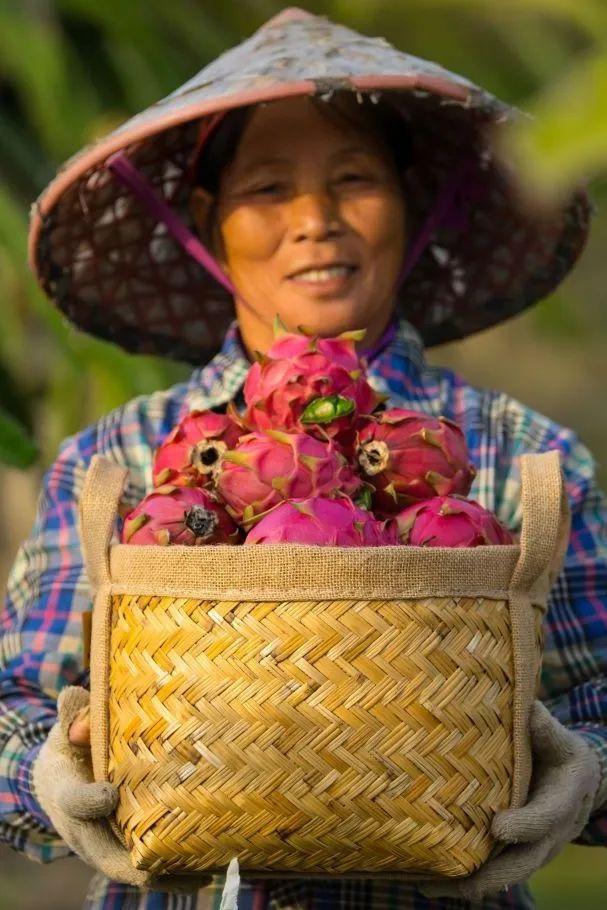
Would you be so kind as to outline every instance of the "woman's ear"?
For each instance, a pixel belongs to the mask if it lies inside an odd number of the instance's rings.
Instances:
[[[206,189],[197,185],[192,191],[190,197],[190,210],[198,231],[199,236],[203,244],[209,249],[222,265],[225,265],[221,243],[221,239],[218,228],[214,221],[214,210],[215,196]]]

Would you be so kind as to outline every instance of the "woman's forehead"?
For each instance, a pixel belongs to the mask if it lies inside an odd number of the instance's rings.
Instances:
[[[319,151],[319,143],[324,152],[336,157],[363,152],[379,151],[380,138],[368,123],[366,130],[363,117],[352,118],[341,110],[329,109],[330,102],[315,102],[306,97],[287,99],[262,105],[256,105],[250,115],[239,142],[234,164],[245,163],[249,166],[265,163],[276,163],[281,160],[287,160],[313,150]]]

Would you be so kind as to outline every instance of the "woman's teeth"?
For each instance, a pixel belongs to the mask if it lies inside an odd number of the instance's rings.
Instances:
[[[301,280],[309,282],[323,282],[338,277],[345,277],[351,273],[353,267],[345,266],[337,266],[315,270],[310,270],[293,275],[294,280]]]

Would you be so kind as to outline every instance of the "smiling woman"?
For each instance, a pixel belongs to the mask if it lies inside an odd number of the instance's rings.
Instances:
[[[271,345],[273,320],[277,313],[291,330],[302,324],[313,333],[335,335],[348,329],[367,329],[366,344],[373,344],[386,328],[394,307],[394,289],[404,260],[407,224],[403,177],[410,155],[402,116],[383,105],[377,108],[369,98],[342,93],[329,103],[306,97],[235,111],[222,124],[197,165],[198,185],[192,193],[192,208],[202,239],[210,246],[236,289],[234,302],[242,338],[249,353],[266,350]]]
[[[8,581],[0,651],[7,659],[0,667],[0,839],[43,862],[76,852],[97,872],[84,905],[89,910],[193,910],[197,907],[235,907],[238,888],[224,875],[209,876],[205,830],[214,830],[225,803],[200,819],[200,855],[192,857],[203,878],[187,880],[188,895],[173,895],[184,883],[135,870],[108,819],[119,795],[114,779],[92,781],[86,714],[89,683],[80,632],[92,600],[78,527],[85,475],[95,454],[129,469],[128,499],[137,503],[153,485],[153,455],[175,426],[194,409],[221,411],[242,405],[252,352],[267,349],[276,312],[289,329],[301,324],[322,336],[364,327],[369,383],[390,407],[443,416],[461,426],[476,473],[470,495],[516,535],[521,530],[521,455],[557,450],[567,487],[572,526],[563,568],[553,584],[543,625],[544,661],[536,697],[546,704],[529,728],[536,765],[526,805],[496,814],[491,832],[501,842],[495,856],[469,877],[440,880],[432,897],[417,880],[393,880],[387,860],[373,879],[314,878],[309,872],[283,882],[271,848],[263,863],[244,855],[241,910],[289,910],[295,906],[437,910],[481,899],[484,910],[530,910],[534,904],[525,881],[569,842],[607,845],[607,545],[607,504],[596,483],[594,458],[575,433],[502,393],[474,386],[450,370],[427,365],[423,348],[467,336],[523,311],[556,288],[574,265],[588,235],[590,202],[580,188],[547,214],[522,205],[515,174],[495,153],[494,135],[516,112],[462,76],[301,10],[287,10],[176,89],[68,161],[32,207],[30,264],[44,289],[74,326],[136,353],[154,353],[194,364],[187,381],[137,397],[65,440],[45,477],[32,536],[22,544]],[[457,816],[472,790],[443,758],[439,745],[449,742],[478,762],[475,739],[462,741],[454,727],[431,724],[437,755],[430,750],[417,765],[406,751],[428,719],[425,712],[379,758],[403,785],[403,825],[415,842],[441,819],[431,792],[427,819],[417,829],[407,815],[407,801],[428,787],[427,767],[432,763],[453,786],[453,811]],[[357,765],[356,752],[341,739],[318,783],[323,791]],[[291,784],[302,768],[296,744],[290,762],[272,780],[272,796],[292,815]],[[169,714],[142,739],[137,761],[152,761],[155,738],[170,737],[179,720]],[[190,730],[197,760],[208,761],[206,702],[201,690],[200,715]],[[380,791],[373,794],[373,824],[352,823],[356,839],[384,836]],[[267,791],[255,792],[257,830],[275,836],[263,811]],[[171,745],[179,785],[192,757]],[[457,700],[462,689],[444,685],[445,666],[437,664],[436,686]],[[323,823],[312,832],[334,848],[335,832]],[[175,838],[184,832],[180,811],[171,832]],[[473,690],[495,704],[494,688]],[[240,729],[246,749],[251,749],[250,730]],[[185,672],[178,659],[165,672]],[[61,762],[53,764],[54,747],[61,748]],[[226,786],[222,767],[216,792]]]

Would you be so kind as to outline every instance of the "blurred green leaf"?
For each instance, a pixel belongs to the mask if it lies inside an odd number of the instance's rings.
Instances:
[[[95,94],[71,49],[66,44],[50,3],[44,5],[45,16],[33,16],[27,3],[0,7],[0,74],[5,78],[11,78],[35,127],[49,152],[60,162],[82,144],[82,126],[97,110]]]
[[[515,156],[529,188],[549,198],[564,193],[580,178],[594,176],[607,166],[607,52],[592,55],[568,68],[562,79],[548,87],[527,106],[535,121],[522,123],[513,130],[505,153]]]
[[[0,170],[5,176],[4,183],[13,185],[17,183],[28,188],[32,180],[39,185],[52,177],[48,160],[37,145],[33,143],[31,133],[26,132],[23,124],[17,122],[0,109]]]
[[[11,466],[25,469],[34,463],[38,455],[37,445],[31,440],[23,426],[10,415],[0,406],[0,462]]]
[[[603,0],[503,0],[499,3],[488,0],[409,0],[409,4],[421,4],[427,8],[438,7],[455,8],[462,12],[470,10],[498,20],[508,19],[512,23],[515,16],[520,18],[532,14],[539,13],[554,20],[564,21],[568,24],[583,28],[593,36],[598,35],[607,38],[604,30],[607,24],[607,11]]]

